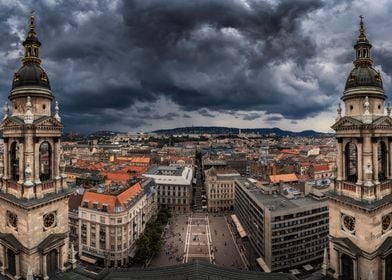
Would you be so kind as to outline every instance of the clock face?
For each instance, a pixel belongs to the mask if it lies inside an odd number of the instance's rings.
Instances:
[[[43,216],[43,220],[44,226],[46,228],[54,227],[56,223],[56,213],[54,212],[46,214]]]
[[[12,228],[17,228],[18,218],[19,217],[15,214],[11,212],[8,212],[7,216],[8,216],[7,218],[9,226],[14,227]]]
[[[391,218],[391,214],[387,215],[382,217],[382,228],[383,232],[385,232],[391,229],[391,223],[392,219]]]
[[[343,228],[347,231],[351,233],[353,233],[355,229],[355,218],[351,216],[347,215],[342,215],[342,218]]]

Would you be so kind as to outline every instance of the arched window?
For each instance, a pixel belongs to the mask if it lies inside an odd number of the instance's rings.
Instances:
[[[19,151],[17,142],[13,142],[11,145],[10,150],[10,159],[11,171],[10,169],[11,180],[18,181],[19,179]]]
[[[385,142],[381,141],[380,141],[378,145],[378,154],[377,152],[378,158],[378,177],[380,181],[384,181],[387,177],[387,151]]]
[[[357,176],[357,159],[358,161],[357,154],[357,148],[355,144],[351,142],[350,142],[346,144],[345,149],[345,171],[346,179],[350,182],[357,182],[358,177]]]
[[[41,181],[45,181],[51,179],[52,169],[52,150],[50,144],[47,142],[43,142],[40,146],[39,153],[39,157],[40,175],[40,179]]]

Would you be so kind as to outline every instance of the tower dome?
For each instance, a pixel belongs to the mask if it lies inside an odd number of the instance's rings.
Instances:
[[[351,71],[347,79],[345,87],[345,91],[352,88],[361,87],[374,87],[378,88],[383,89],[383,85],[380,73],[372,67],[372,61],[370,55],[370,50],[372,46],[366,36],[364,26],[363,19],[361,16],[359,34],[356,44],[354,46],[356,53],[356,58],[354,61],[354,67]]]
[[[353,68],[349,75],[349,76],[346,81],[345,90],[352,88],[363,86],[377,87],[383,89],[383,84],[382,82],[380,73],[372,67],[371,66],[368,66],[364,67],[357,67]]]
[[[48,77],[46,73],[40,65],[41,61],[39,57],[39,48],[41,45],[40,41],[39,41],[35,31],[34,18],[34,14],[30,18],[30,28],[26,38],[23,43],[25,54],[24,52],[24,57],[22,60],[23,65],[14,75],[12,85],[12,90],[24,87],[37,87],[50,90],[50,85]],[[11,91],[11,95],[13,94]]]
[[[45,71],[39,65],[32,63],[25,63],[14,75],[12,86],[12,90],[21,87],[40,87],[45,88],[51,90],[49,80]]]

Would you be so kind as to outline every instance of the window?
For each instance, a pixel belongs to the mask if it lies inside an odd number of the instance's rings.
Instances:
[[[107,204],[103,204],[102,207],[102,211],[104,212],[108,212],[108,205]]]
[[[98,202],[93,202],[93,209],[96,210],[98,209]]]
[[[106,221],[105,217],[100,216],[102,217],[100,217],[100,222],[103,223],[107,222]]]

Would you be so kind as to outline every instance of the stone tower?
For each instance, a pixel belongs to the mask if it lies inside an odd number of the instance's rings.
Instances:
[[[40,65],[39,50],[41,44],[36,35],[34,23],[34,16],[32,14],[27,39],[23,42],[24,50],[24,57],[22,61],[22,67],[14,74],[12,88],[9,97],[11,110],[6,102],[4,109],[4,117],[0,125],[4,140],[4,150],[3,157],[0,163],[0,253],[1,273],[13,279],[26,278],[27,272],[40,275],[46,279],[56,271],[64,269],[64,264],[68,262],[68,199],[72,192],[66,185],[64,171],[65,165],[62,158],[60,138],[63,126],[58,113],[58,105],[56,101],[54,108],[56,112],[52,115],[51,108],[53,97],[48,77]]]
[[[347,79],[342,99],[344,103],[344,116],[339,104],[336,123],[331,127],[336,131],[337,147],[337,171],[336,178],[332,184],[329,195],[330,245],[330,271],[335,279],[392,279],[392,160],[392,128],[391,107],[387,107],[387,114],[384,113],[384,103],[386,98],[380,73],[372,67],[372,61],[370,53],[372,47],[365,34],[364,24],[361,16],[359,35],[354,47],[356,57],[354,61],[354,66]]]

